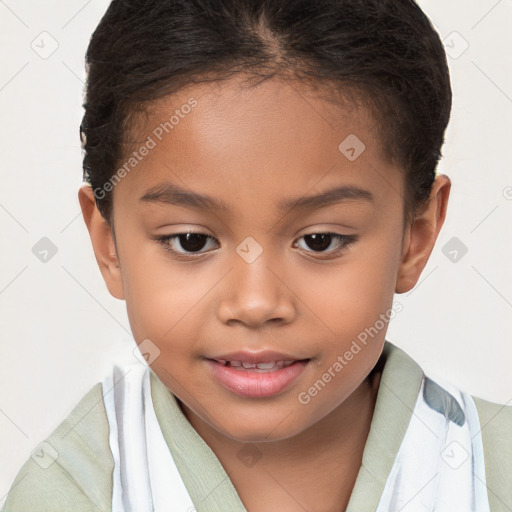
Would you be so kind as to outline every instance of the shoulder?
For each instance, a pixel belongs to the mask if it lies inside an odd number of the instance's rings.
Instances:
[[[475,396],[472,397],[476,405],[480,420],[482,436],[487,438],[488,441],[498,441],[504,443],[508,448],[512,449],[512,406],[495,403],[491,402]]]
[[[475,405],[479,423],[479,431],[481,435],[484,454],[485,474],[491,511],[512,510],[512,406],[494,403],[475,396],[466,394],[471,397]],[[404,400],[405,392],[412,389],[415,397],[420,375],[424,375],[426,385],[423,390],[425,402],[433,409],[441,413],[458,424],[461,412],[458,400],[454,399],[461,391],[446,380],[436,378],[432,381],[408,354],[387,340],[383,352],[385,357],[387,370],[394,375],[388,375],[388,382],[393,383],[393,389]]]
[[[23,512],[29,510],[33,512],[61,512],[72,510],[78,512],[107,511],[111,509],[111,497],[113,461],[109,444],[109,427],[103,399],[102,383],[98,383],[83,397],[68,416],[36,449],[20,470],[11,486],[2,512]]]
[[[489,492],[489,499],[492,506],[490,510],[503,510],[505,505],[512,508],[512,406],[493,403],[477,397],[473,396],[480,420],[480,426],[484,451],[487,485]]]

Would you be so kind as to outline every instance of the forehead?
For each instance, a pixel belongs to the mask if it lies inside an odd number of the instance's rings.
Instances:
[[[282,78],[267,79],[256,84],[243,75],[237,75],[229,79],[191,85],[173,94],[149,103],[144,116],[139,116],[138,133],[143,126],[143,133],[154,132],[154,128],[171,120],[173,134],[187,136],[193,134],[204,146],[210,141],[221,141],[227,144],[234,134],[239,138],[251,139],[254,144],[257,135],[262,144],[269,141],[315,142],[329,134],[334,136],[335,140],[344,132],[357,133],[375,147],[379,140],[377,125],[369,111],[363,104],[362,92],[358,93],[353,90],[336,89],[333,85],[323,85]],[[186,108],[192,98],[198,103],[193,109]],[[169,132],[164,129],[164,136]]]
[[[144,114],[139,115],[132,137],[131,151],[151,140],[151,148],[120,188],[133,195],[168,181],[197,192],[224,198],[229,196],[230,201],[243,200],[246,204],[264,198],[282,203],[286,198],[305,194],[314,187],[318,191],[333,185],[346,184],[374,189],[378,193],[391,187],[400,195],[397,173],[385,156],[373,116],[361,102],[355,102],[353,95],[336,94],[332,89],[313,88],[295,80],[271,79],[249,86],[240,76],[227,80],[193,85],[153,102]]]

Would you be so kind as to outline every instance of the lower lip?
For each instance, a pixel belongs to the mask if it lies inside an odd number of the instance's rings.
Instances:
[[[307,361],[297,361],[289,366],[278,370],[266,372],[261,372],[246,370],[237,370],[213,360],[207,360],[215,378],[227,389],[236,394],[243,397],[260,398],[272,396],[281,392],[291,385],[293,381],[299,377],[306,367]]]

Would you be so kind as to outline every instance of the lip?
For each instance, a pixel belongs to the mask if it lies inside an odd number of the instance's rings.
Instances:
[[[262,398],[274,396],[286,390],[303,372],[310,359],[299,359],[295,356],[274,352],[262,352],[258,353],[236,352],[205,360],[214,379],[231,392],[239,396],[249,398]],[[217,360],[240,361],[252,363],[268,363],[274,361],[295,361],[291,364],[283,368],[266,371],[249,369],[235,369],[230,366],[226,366]]]

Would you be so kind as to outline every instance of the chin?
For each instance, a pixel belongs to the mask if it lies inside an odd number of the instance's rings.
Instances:
[[[235,421],[231,421],[228,425],[215,425],[214,427],[219,433],[236,441],[242,443],[261,443],[285,440],[301,433],[303,429],[297,422],[292,419],[292,415],[288,416],[272,418],[272,416],[256,419],[248,418],[244,419],[240,418]]]

